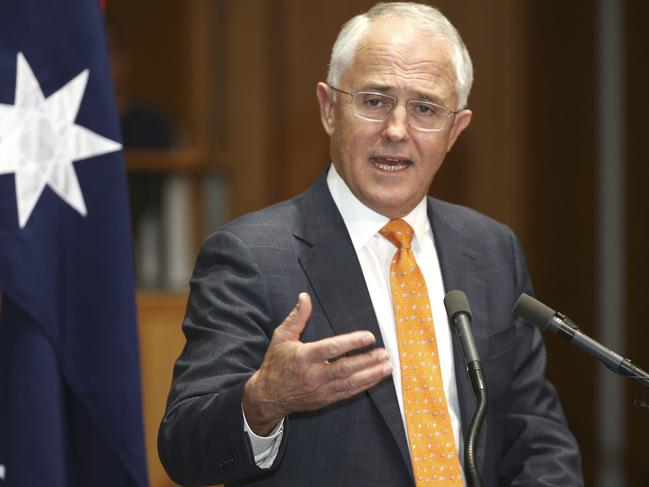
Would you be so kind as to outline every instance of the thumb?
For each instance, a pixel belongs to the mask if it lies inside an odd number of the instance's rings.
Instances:
[[[289,340],[299,340],[301,335],[304,330],[312,312],[312,305],[310,295],[305,292],[301,292],[298,297],[298,301],[296,305],[276,331],[281,331],[282,338]]]

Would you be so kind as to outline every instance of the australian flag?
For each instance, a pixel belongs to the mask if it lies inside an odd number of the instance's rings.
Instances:
[[[0,9],[0,487],[145,486],[147,482],[144,446],[132,255],[125,174],[99,0],[1,0]]]

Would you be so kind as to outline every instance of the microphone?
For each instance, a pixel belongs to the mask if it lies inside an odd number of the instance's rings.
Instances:
[[[465,294],[457,289],[445,294],[444,304],[451,326],[455,329],[459,339],[467,371],[477,400],[477,404],[470,425],[465,442],[465,475],[468,485],[472,487],[481,487],[482,483],[477,466],[475,455],[477,438],[487,409],[487,386],[478,352],[476,347],[471,328],[472,317],[468,301]]]
[[[466,366],[470,376],[473,389],[476,394],[478,390],[486,390],[486,383],[482,374],[476,374],[475,372],[482,369],[480,360],[471,329],[471,323],[472,317],[468,301],[465,294],[462,291],[456,290],[448,292],[444,299],[444,303],[451,326],[456,330],[461,346]]]
[[[527,294],[523,293],[514,305],[513,314],[525,319],[534,325],[542,329],[551,331],[562,337],[572,344],[590,354],[599,360],[614,373],[634,379],[649,388],[649,374],[626,359],[598,342],[582,332],[578,326],[566,316],[554,310]]]

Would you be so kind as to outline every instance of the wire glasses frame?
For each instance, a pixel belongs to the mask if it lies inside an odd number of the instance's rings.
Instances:
[[[372,122],[385,122],[392,114],[398,104],[398,99],[390,95],[376,92],[362,91],[348,92],[332,86],[328,85],[332,90],[352,96],[352,114],[358,118]],[[444,130],[448,121],[459,112],[431,102],[411,99],[406,102],[407,121],[412,127],[418,130],[428,132],[439,132]]]

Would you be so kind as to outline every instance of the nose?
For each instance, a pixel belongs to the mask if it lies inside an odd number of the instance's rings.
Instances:
[[[401,105],[397,105],[387,120],[383,135],[386,140],[393,141],[402,141],[408,139],[408,123],[406,107]]]

